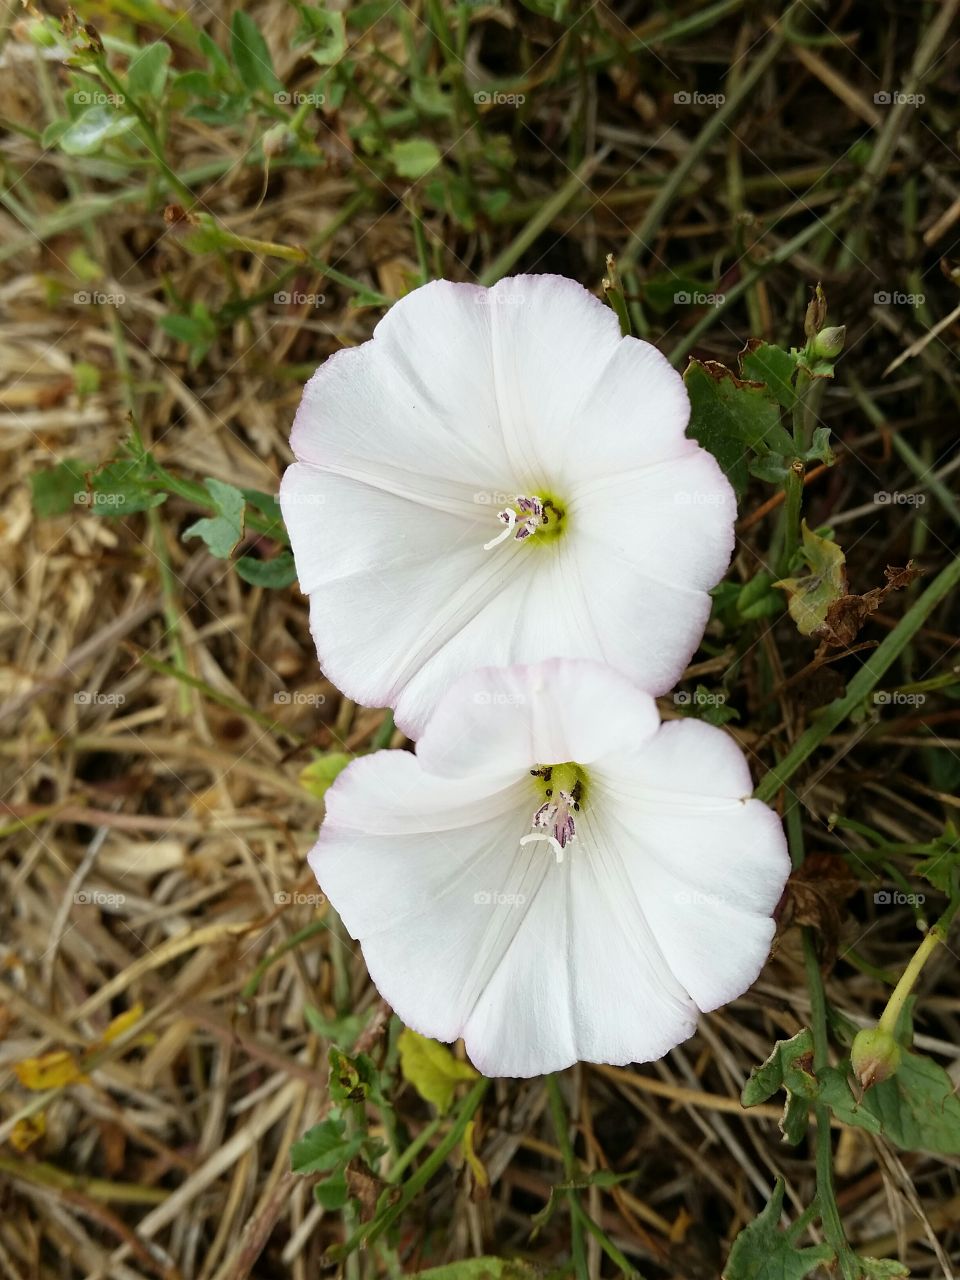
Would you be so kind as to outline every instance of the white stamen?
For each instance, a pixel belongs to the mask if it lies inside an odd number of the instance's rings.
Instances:
[[[506,526],[500,534],[489,542],[485,543],[483,548],[485,551],[493,548],[508,538],[509,538],[515,527],[517,518],[516,513],[512,508],[508,508],[498,514],[500,518],[506,517]]]
[[[562,863],[564,855],[564,848],[554,836],[545,833],[535,832],[522,837],[520,841],[521,846],[538,841],[545,841],[549,843],[553,846],[556,856],[556,860],[558,864]]]

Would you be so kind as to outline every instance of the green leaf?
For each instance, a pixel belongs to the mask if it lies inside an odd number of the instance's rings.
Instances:
[[[236,568],[240,577],[251,585],[275,589],[286,588],[296,581],[296,570],[292,553],[288,551],[284,551],[271,560],[260,560],[250,556],[241,557],[236,563]]]
[[[293,45],[310,44],[309,54],[319,65],[328,66],[339,61],[346,51],[347,45],[345,17],[343,13],[304,4],[296,4],[301,17],[301,24],[294,36]]]
[[[452,1104],[457,1083],[478,1078],[478,1073],[470,1064],[457,1060],[447,1047],[431,1039],[422,1036],[406,1026],[399,1037],[401,1072],[405,1080],[412,1084],[423,1099],[433,1104],[441,1114],[446,1112]]]
[[[131,62],[128,69],[126,83],[129,94],[136,100],[150,99],[158,100],[162,97],[166,83],[171,53],[170,46],[162,41],[157,41],[140,50]]]
[[[793,440],[780,424],[780,407],[762,384],[738,379],[732,372],[717,362],[702,362],[692,359],[683,375],[691,403],[690,434],[706,449],[715,456],[739,495],[747,485],[749,460],[751,452],[793,454]]]
[[[314,1186],[314,1194],[316,1201],[329,1211],[338,1210],[345,1206],[349,1198],[349,1192],[344,1172],[337,1172]]]
[[[864,1093],[862,1108],[878,1121],[881,1134],[901,1149],[912,1151],[923,1151],[954,1156],[960,1154],[960,1104],[952,1079],[941,1066],[925,1055],[904,1052],[895,1075]]]
[[[366,1023],[366,1016],[358,1014],[347,1014],[327,1020],[315,1007],[307,1005],[304,1009],[305,1020],[310,1028],[315,1034],[339,1044],[350,1044],[354,1042]]]
[[[793,409],[796,397],[792,381],[797,367],[797,354],[754,338],[740,355],[740,368],[744,378],[765,384],[769,392],[782,407],[788,410]]]
[[[734,1241],[726,1267],[722,1274],[722,1280],[804,1280],[815,1268],[828,1264],[834,1257],[834,1250],[826,1243],[801,1249],[792,1243],[788,1235],[779,1229],[784,1193],[784,1180],[778,1177],[768,1205],[757,1218],[743,1229]]]
[[[809,1028],[804,1028],[789,1040],[777,1042],[767,1060],[752,1072],[743,1089],[741,1096],[742,1106],[749,1107],[765,1101],[782,1088],[788,1097],[779,1125],[785,1141],[795,1146],[806,1133],[809,1102],[817,1097],[819,1086],[812,1069],[813,1037]]]
[[[808,575],[783,579],[773,585],[787,592],[789,612],[801,634],[807,636],[815,633],[825,620],[830,606],[846,593],[845,555],[842,549],[833,541],[813,533],[804,521],[802,525],[802,556],[810,571]]]
[[[136,117],[122,112],[107,104],[96,104],[88,107],[65,130],[59,140],[60,148],[68,155],[89,155],[98,151],[107,140],[124,134],[136,124]]]
[[[409,1280],[546,1280],[542,1268],[536,1268],[526,1262],[491,1256],[467,1259],[419,1272],[410,1274]],[[555,1273],[563,1276],[566,1272]]]
[[[318,756],[300,771],[299,782],[313,795],[318,798],[322,797],[346,766],[354,759],[350,754],[334,751]]]
[[[202,518],[189,527],[182,535],[184,539],[196,536],[201,537],[212,554],[220,558],[229,558],[243,535],[245,500],[241,491],[234,486],[209,477],[204,483],[210,495],[216,512],[215,516]]]
[[[59,462],[56,466],[33,473],[30,478],[33,509],[38,518],[48,518],[65,514],[79,503],[85,503],[89,496],[86,489],[85,474],[88,468],[81,462],[69,459]]]
[[[345,1135],[345,1119],[336,1111],[332,1111],[325,1120],[313,1127],[291,1147],[291,1167],[293,1172],[303,1174],[323,1172],[343,1166],[359,1151],[364,1139],[361,1133],[347,1139]]]
[[[149,454],[112,461],[105,465],[91,478],[88,498],[93,514],[113,517],[130,515],[157,507],[166,501],[167,494],[156,490],[150,484],[153,468]]]
[[[947,823],[944,833],[933,840],[930,847],[933,851],[930,856],[917,863],[914,869],[917,874],[923,876],[936,888],[948,896],[953,895],[955,878],[960,868],[960,834],[952,821]]]
[[[390,149],[390,159],[394,169],[398,176],[414,180],[421,178],[441,163],[441,153],[434,143],[424,137],[394,142]]]
[[[250,90],[261,89],[272,95],[283,91],[283,86],[275,74],[268,46],[252,18],[241,9],[235,13],[231,26],[230,44],[233,61],[241,80]]]
[[[907,1277],[910,1273],[908,1268],[896,1260],[880,1260],[867,1257],[857,1257],[861,1267],[862,1277],[866,1280],[898,1280],[902,1277]]]

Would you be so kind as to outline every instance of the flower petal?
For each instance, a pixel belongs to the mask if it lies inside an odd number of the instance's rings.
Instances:
[[[654,700],[617,673],[589,660],[553,659],[536,665],[481,669],[459,680],[442,698],[418,744],[417,757],[425,771],[450,777],[522,771],[534,764],[553,764],[571,761],[588,764],[609,753],[630,751],[657,732],[660,723]]]
[[[751,784],[748,767],[734,740],[722,730],[692,719],[667,723],[631,756],[598,762],[595,768],[597,804],[605,840],[620,849],[623,865],[644,914],[674,975],[704,1012],[736,998],[753,983],[765,963],[775,928],[772,916],[789,875],[790,863],[782,824],[774,811],[750,796]]]

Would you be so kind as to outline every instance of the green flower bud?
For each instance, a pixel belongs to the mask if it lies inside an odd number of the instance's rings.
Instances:
[[[813,340],[813,352],[816,357],[827,359],[835,359],[842,351],[845,340],[846,326],[834,326],[822,329]]]
[[[890,1032],[878,1027],[861,1030],[855,1037],[851,1051],[851,1067],[861,1087],[865,1090],[890,1078],[895,1074],[901,1059],[901,1047]]]

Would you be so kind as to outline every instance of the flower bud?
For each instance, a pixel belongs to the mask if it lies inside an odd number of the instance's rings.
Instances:
[[[901,1060],[901,1048],[891,1033],[878,1026],[862,1030],[855,1037],[851,1051],[851,1067],[861,1087],[865,1090],[890,1078],[895,1074]]]
[[[826,359],[835,359],[842,351],[845,340],[846,326],[834,326],[822,329],[813,340],[813,352],[815,356]]]

